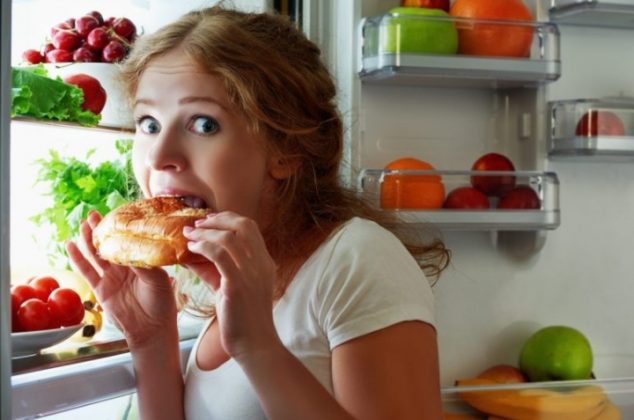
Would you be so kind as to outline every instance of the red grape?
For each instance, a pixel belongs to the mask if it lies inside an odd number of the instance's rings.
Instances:
[[[92,11],[86,14],[89,15],[95,18],[98,22],[99,26],[103,25],[104,21],[102,14],[98,11]]]
[[[117,62],[123,59],[126,53],[124,46],[118,41],[112,40],[105,47],[102,52],[102,60],[105,62]]]
[[[62,22],[56,25],[51,28],[51,37],[54,37],[57,32],[61,30],[70,30],[74,28],[68,24],[70,23],[64,22]]]
[[[73,61],[78,62],[95,62],[99,61],[97,54],[90,49],[86,47],[80,47],[73,52]]]
[[[56,48],[54,46],[52,43],[48,42],[42,47],[41,52],[42,56],[46,57],[46,54],[50,51]]]
[[[127,18],[124,17],[115,19],[112,26],[115,33],[123,37],[129,41],[133,40],[136,34],[136,28],[132,21]]]
[[[81,39],[77,33],[73,31],[69,30],[59,30],[53,38],[53,45],[58,49],[69,51],[73,51],[81,45]]]
[[[40,63],[44,61],[44,56],[38,51],[34,49],[29,49],[25,51],[24,51],[22,55],[22,59],[26,62],[30,64],[36,64]]]
[[[50,63],[71,62],[73,61],[73,53],[70,51],[59,49],[53,49],[47,53],[46,57],[46,61]]]
[[[91,31],[99,26],[97,19],[92,16],[85,15],[77,19],[75,24],[77,33],[82,37],[86,38]]]
[[[104,20],[103,26],[108,27],[108,28],[112,27],[114,22],[116,18],[114,17],[108,17],[108,18]]]
[[[105,30],[101,27],[97,27],[91,31],[88,35],[86,39],[86,43],[89,48],[95,51],[101,51],[111,41],[110,37]]]

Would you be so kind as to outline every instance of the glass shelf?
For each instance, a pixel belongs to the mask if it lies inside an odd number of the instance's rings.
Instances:
[[[551,23],[516,21],[484,20],[436,16],[386,14],[363,19],[360,28],[362,43],[359,76],[364,83],[414,84],[441,87],[461,87],[494,88],[533,86],[557,80],[561,73],[559,42],[559,32],[557,26]],[[438,50],[439,39],[447,37],[446,32],[441,36],[432,32],[443,25],[454,28],[457,34],[457,51],[444,44],[442,50]],[[494,43],[481,40],[492,33],[515,40],[504,48],[496,52]]]
[[[634,29],[634,4],[629,0],[604,2],[597,0],[553,0],[553,7],[549,9],[550,20],[559,24],[563,24],[587,26],[627,29]]]
[[[559,183],[556,174],[549,172],[515,171],[442,171],[364,169],[359,178],[359,189],[371,202],[387,211],[395,212],[404,223],[414,226],[430,223],[443,230],[464,231],[521,231],[552,230],[560,225],[559,197]],[[538,200],[537,205],[532,208],[521,208],[523,201],[510,205],[516,208],[501,208],[502,198],[488,196],[488,208],[449,208],[447,199],[455,189],[471,186],[476,177],[481,182],[495,182],[504,179],[516,187],[529,187],[535,194]],[[428,207],[424,208],[416,206],[427,206],[431,201],[423,197],[431,195],[438,197]],[[472,204],[474,200],[468,199],[462,203]],[[439,193],[438,183],[443,185]]]
[[[570,418],[579,419],[602,418],[627,419],[634,418],[634,377],[600,380],[570,381],[537,382],[491,385],[477,385],[446,387],[442,389],[444,412],[467,415],[474,419],[500,418]],[[508,417],[519,412],[519,406],[525,407],[524,417]],[[613,415],[607,417],[608,412]]]
[[[599,159],[613,161],[634,160],[634,99],[585,99],[554,101],[549,103],[550,122],[549,153],[550,158],[562,158],[566,157]]]
[[[22,116],[17,116],[12,118],[12,122],[28,124],[41,124],[59,127],[86,130],[95,130],[107,132],[130,134],[135,134],[135,128],[117,126],[113,126],[100,124],[96,126],[84,126],[78,123],[63,121],[51,120],[37,119],[32,117]]]

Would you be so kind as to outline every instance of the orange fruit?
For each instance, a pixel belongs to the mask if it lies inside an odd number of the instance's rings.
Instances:
[[[385,166],[385,170],[402,170],[406,173],[389,173],[384,175],[381,185],[381,207],[387,209],[437,209],[442,207],[445,196],[445,189],[440,176],[431,174],[415,174],[407,173],[408,170],[435,170],[432,165],[416,158],[406,157],[391,162]]]
[[[471,23],[457,22],[459,37],[459,54],[486,56],[529,57],[534,28],[528,25],[496,24],[492,23],[488,24],[475,22]],[[456,0],[450,8],[450,15],[455,17],[488,20],[510,20],[533,21],[531,13],[522,0]]]

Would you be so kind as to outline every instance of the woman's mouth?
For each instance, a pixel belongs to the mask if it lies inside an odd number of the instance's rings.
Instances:
[[[191,208],[203,209],[208,207],[207,204],[204,199],[201,198],[196,196],[179,196],[179,197],[185,205]]]

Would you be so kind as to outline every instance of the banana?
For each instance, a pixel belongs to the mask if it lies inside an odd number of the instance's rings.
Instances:
[[[507,389],[487,391],[475,391],[461,392],[457,395],[471,406],[487,414],[514,420],[590,420],[597,416],[605,407],[608,401],[601,387],[592,385],[578,387],[570,391],[558,391],[546,389]],[[468,385],[495,385],[493,381],[480,378],[475,378],[456,381],[459,386]]]
[[[78,342],[84,342],[90,340],[94,335],[100,331],[103,325],[103,316],[100,309],[101,308],[89,301],[84,301],[85,313],[83,320],[84,325],[82,329],[81,329],[70,338],[71,341]]]
[[[619,408],[615,404],[608,400],[604,408],[597,416],[592,418],[592,420],[621,420],[622,416]]]

